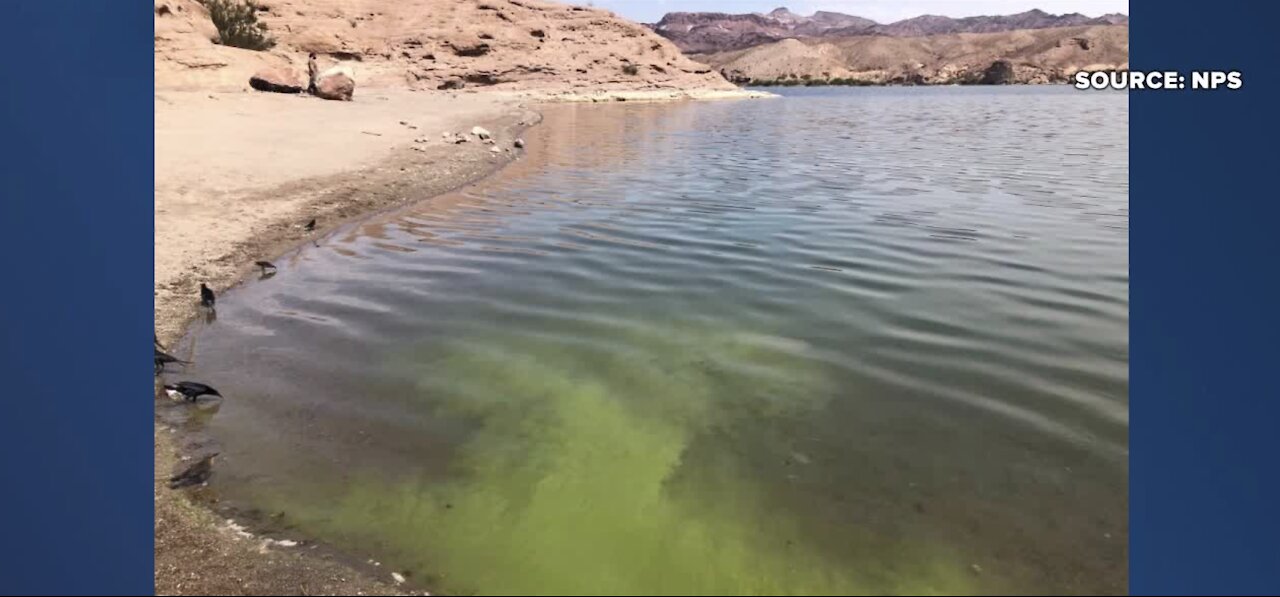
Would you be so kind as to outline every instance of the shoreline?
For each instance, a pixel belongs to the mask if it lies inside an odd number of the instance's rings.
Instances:
[[[156,91],[155,322],[157,336],[179,359],[185,356],[178,342],[197,318],[197,289],[202,281],[220,293],[239,285],[254,272],[253,261],[278,258],[347,223],[442,195],[497,174],[527,150],[514,148],[513,141],[543,118],[527,105],[611,101],[673,101],[772,97],[758,92],[653,92],[545,93],[533,92],[439,93],[378,89],[368,90],[353,103],[254,92],[218,94]],[[195,492],[168,490],[166,480],[190,458],[181,442],[183,433],[157,417],[154,425],[155,594],[413,594],[384,568],[379,575],[336,547],[317,542],[282,543],[265,534],[253,534],[218,510],[216,502]],[[495,143],[487,145],[468,134],[475,125],[490,130]],[[447,143],[441,132],[468,135],[466,143]],[[314,217],[319,222],[314,233],[305,233],[300,225]],[[234,128],[254,126],[250,133],[236,138]],[[181,369],[174,369],[164,379],[182,379]],[[319,132],[316,122],[332,124]]]
[[[160,154],[175,137],[191,137],[192,130],[174,135],[162,122],[170,119],[160,104],[175,96],[190,101],[197,95],[212,102],[235,103],[234,111],[268,130],[306,162],[319,148],[300,148],[293,139],[298,123],[283,119],[269,124],[263,121],[282,102],[308,102],[307,109],[333,113],[350,112],[351,104],[257,94],[191,94],[157,93],[157,115],[155,324],[157,336],[181,359],[181,346],[175,346],[198,316],[196,288],[204,281],[220,293],[241,284],[254,270],[255,259],[275,259],[348,222],[436,196],[491,176],[520,156],[511,141],[542,119],[539,114],[510,99],[487,97],[479,109],[448,110],[460,97],[374,90],[366,102],[387,102],[348,122],[333,123],[349,136],[366,135],[365,145],[325,165],[300,164],[301,178],[267,174],[264,162],[251,163],[233,176],[256,175],[271,181],[259,188],[252,185],[253,176],[228,182],[199,172],[222,167],[219,156],[211,156],[187,167],[166,164]],[[284,543],[250,532],[220,512],[195,492],[169,490],[165,481],[189,459],[181,443],[181,432],[157,418],[154,426],[155,594],[345,594],[390,595],[413,594],[387,574],[374,576],[338,550],[316,542]],[[489,146],[472,137],[464,144],[445,143],[441,131],[468,134],[474,125],[491,130],[495,143]],[[413,124],[413,117],[389,119],[397,110],[422,108],[444,109],[425,121],[446,127],[440,130]],[[216,122],[190,122],[191,114],[180,117],[195,129],[194,135],[211,140],[221,135]],[[255,162],[278,147],[233,147],[228,153]],[[192,195],[205,195],[206,209],[184,209],[183,201]],[[319,221],[314,233],[304,233],[300,224],[313,217]],[[181,370],[174,370],[165,379],[181,379]],[[220,242],[207,243],[206,232]],[[227,213],[245,210],[230,219]]]

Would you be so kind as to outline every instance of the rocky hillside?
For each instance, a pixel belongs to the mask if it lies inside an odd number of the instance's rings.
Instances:
[[[743,50],[706,54],[698,57],[735,82],[762,84],[941,84],[964,83],[1045,83],[1065,81],[1080,69],[1128,69],[1128,26],[1097,25],[1048,29],[1032,29],[995,33],[967,33],[919,37],[859,36],[831,38],[788,39]]]
[[[781,40],[820,37],[834,38],[860,36],[912,37],[959,33],[985,33],[1092,25],[1128,25],[1128,16],[1120,14],[1111,14],[1093,18],[1077,13],[1054,15],[1037,9],[1013,15],[955,18],[933,15],[925,15],[888,24],[881,24],[866,18],[832,12],[820,11],[809,17],[800,16],[785,8],[779,8],[767,14],[669,13],[651,27],[658,33],[671,40],[686,53],[713,53],[745,48]]]
[[[622,19],[607,11],[538,0],[258,0],[258,16],[277,43],[271,50],[258,52],[217,45],[217,33],[205,7],[196,0],[155,0],[155,76],[157,89],[245,89],[252,74],[266,67],[291,69],[305,74],[307,52],[319,53],[322,68],[339,60],[352,66],[360,86],[395,86],[421,89],[493,87],[503,89],[562,91],[591,90],[733,89],[719,74],[685,57],[674,45],[643,26]]]

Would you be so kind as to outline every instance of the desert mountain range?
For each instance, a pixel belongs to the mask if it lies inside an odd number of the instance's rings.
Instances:
[[[829,82],[856,84],[1064,83],[1078,70],[1128,70],[1128,38],[1127,26],[1089,26],[1028,29],[994,33],[964,33],[915,37],[895,37],[874,35],[788,39],[740,50],[697,55],[698,59],[717,69],[732,82],[763,84],[807,84]]]
[[[317,52],[323,65],[340,61],[352,66],[360,86],[391,86],[421,89],[493,87],[500,89],[563,91],[594,90],[735,89],[716,72],[686,57],[675,45],[642,25],[619,18],[608,11],[539,0],[256,0],[258,18],[277,43],[268,51],[251,51],[216,44],[217,32],[205,7],[196,0],[155,0],[155,83],[157,89],[239,90],[245,88],[251,75],[264,68],[283,68],[305,73],[307,52]]]
[[[1122,14],[1109,14],[1098,17],[1090,17],[1077,13],[1054,15],[1038,9],[1011,15],[955,18],[935,15],[924,15],[887,24],[881,24],[866,18],[834,12],[820,11],[808,17],[795,14],[787,8],[778,8],[766,14],[756,13],[743,14],[675,12],[666,14],[659,22],[650,26],[658,33],[671,40],[684,52],[693,54],[722,52],[746,48],[782,40],[819,37],[834,38],[862,36],[914,37],[964,33],[993,33],[1019,30],[1085,26],[1090,25],[1128,25],[1129,17]]]

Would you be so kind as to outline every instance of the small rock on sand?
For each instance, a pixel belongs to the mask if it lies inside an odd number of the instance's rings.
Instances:
[[[407,579],[401,574],[397,572],[392,572],[391,575],[396,584],[403,584]]]
[[[471,130],[471,134],[482,140],[490,139],[492,135],[488,130],[480,126],[476,126]]]
[[[523,139],[518,138],[513,143],[514,147],[518,148],[524,148],[525,144],[525,143]]]
[[[498,147],[495,146],[490,148],[490,151],[495,154],[499,154],[503,151]]]

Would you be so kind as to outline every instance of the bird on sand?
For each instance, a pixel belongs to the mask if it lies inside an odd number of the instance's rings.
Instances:
[[[200,291],[201,295],[201,305],[206,308],[211,309],[215,308],[216,298],[213,292],[205,283],[201,283]]]
[[[275,265],[270,262],[266,261],[256,261],[255,265],[260,268],[262,273],[266,274],[269,270],[274,271],[277,269]]]
[[[192,402],[196,402],[199,397],[207,395],[222,397],[222,395],[215,389],[203,383],[188,381],[182,381],[175,384],[166,384],[164,388],[169,397],[174,400],[186,400]]]
[[[184,364],[189,364],[189,362],[178,359],[168,354],[157,348],[155,351],[155,371],[158,376],[165,368],[165,366],[171,363]]]
[[[169,489],[178,489],[184,487],[203,484],[211,476],[213,459],[219,454],[217,452],[206,456],[177,474],[170,477],[168,484]]]
[[[316,224],[316,219],[312,218],[307,224],[305,224],[304,228],[307,232],[311,232],[315,230]]]

